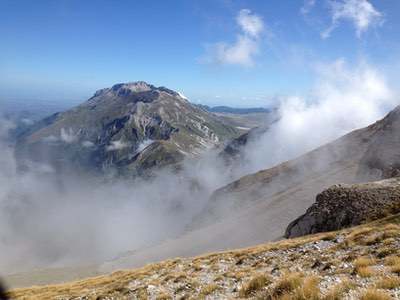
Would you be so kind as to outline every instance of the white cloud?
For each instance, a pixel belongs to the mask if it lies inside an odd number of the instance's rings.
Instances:
[[[239,13],[236,20],[239,26],[240,26],[244,33],[254,37],[258,37],[263,30],[264,29],[264,25],[262,20],[259,16],[252,14],[250,10],[246,9],[242,9]]]
[[[334,0],[329,2],[330,4],[332,14],[331,19],[332,17],[331,26],[321,33],[321,37],[325,39],[326,38],[330,37],[331,32],[338,26],[341,21],[346,20],[351,21],[355,27],[357,36],[360,37],[363,32],[367,31],[369,27],[381,24],[383,20],[383,14],[374,8],[374,6],[367,0],[344,0],[338,1]]]
[[[94,146],[95,144],[93,142],[89,141],[83,141],[82,144],[82,146],[86,148],[90,148]]]
[[[123,149],[129,146],[130,145],[120,140],[116,140],[118,141],[111,141],[111,144],[106,147],[106,151],[114,151]]]
[[[138,153],[142,151],[154,142],[154,141],[150,139],[147,139],[145,140],[141,143],[139,145],[136,152]]]
[[[366,126],[383,117],[386,112],[397,104],[395,95],[388,85],[385,77],[372,66],[364,62],[353,68],[348,66],[343,58],[328,64],[321,64],[316,67],[317,83],[308,97],[295,96],[283,98],[279,109],[280,120],[272,125],[263,137],[248,146],[247,156],[249,172],[253,172],[266,167],[270,167],[280,162],[291,159],[339,137],[355,129]]]
[[[315,5],[316,4],[316,0],[305,0],[303,5],[300,10],[300,12],[304,15],[308,14]]]
[[[207,50],[207,54],[203,61],[210,63],[225,64],[245,66],[249,67],[254,65],[254,58],[259,53],[260,41],[260,36],[264,29],[264,24],[262,18],[247,9],[242,9],[237,16],[236,21],[240,29],[240,33],[237,34],[235,42],[231,44],[224,42],[220,42],[210,46]]]
[[[61,141],[65,142],[66,143],[72,143],[76,141],[77,139],[77,135],[73,132],[72,128],[70,128],[67,130],[66,130],[63,128],[61,128],[60,137]]]

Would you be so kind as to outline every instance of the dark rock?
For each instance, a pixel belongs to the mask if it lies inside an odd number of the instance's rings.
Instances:
[[[344,184],[335,185],[325,190],[316,197],[316,201],[311,207],[307,209],[306,213],[290,223],[286,230],[285,237],[290,238],[321,232],[337,230],[348,227],[358,225],[362,223],[380,218],[400,211],[400,178],[393,178],[385,180],[367,183],[350,185]]]

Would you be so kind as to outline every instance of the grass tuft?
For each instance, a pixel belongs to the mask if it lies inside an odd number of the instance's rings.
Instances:
[[[291,298],[294,300],[320,300],[321,298],[319,286],[320,281],[318,277],[312,276],[313,277],[308,277],[304,279],[303,285],[295,289],[293,296]]]
[[[244,298],[248,297],[252,295],[256,292],[261,290],[267,285],[271,283],[271,279],[265,275],[263,274],[259,274],[261,275],[257,275],[254,277],[249,281],[243,285],[239,292],[239,296],[243,298]]]
[[[376,287],[382,289],[395,289],[400,287],[400,278],[396,276],[386,276],[382,278],[376,283]]]
[[[391,296],[384,292],[376,290],[371,288],[366,291],[361,295],[360,300],[388,300],[392,299]]]
[[[295,274],[287,274],[283,275],[279,281],[276,284],[273,289],[272,294],[273,297],[280,296],[291,293],[292,292],[297,288],[301,286],[303,282],[303,280],[302,276],[298,273],[293,273]]]
[[[334,286],[323,298],[323,300],[339,300],[343,299],[345,294],[356,287],[355,283],[347,279]]]
[[[219,286],[215,284],[209,284],[205,286],[200,290],[199,296],[207,296],[213,293],[219,289]]]

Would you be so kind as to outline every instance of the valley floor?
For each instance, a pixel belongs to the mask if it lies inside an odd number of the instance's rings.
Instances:
[[[366,300],[377,299],[400,299],[400,214],[360,226],[335,232],[325,233],[261,245],[250,248],[211,254],[189,259],[174,259],[146,266],[140,269],[119,271],[106,275],[65,284],[16,289],[9,293],[12,299],[170,299],[224,299],[241,298],[264,299],[362,299]]]

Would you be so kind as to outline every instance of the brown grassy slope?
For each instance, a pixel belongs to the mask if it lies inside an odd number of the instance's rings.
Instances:
[[[141,269],[120,271],[107,275],[64,284],[11,290],[10,295],[13,299],[187,299],[223,299],[242,298],[265,299],[341,299],[346,296],[358,299],[391,299],[400,298],[400,215],[395,215],[372,223],[336,232],[325,233],[256,246],[250,248],[211,254],[189,259],[175,259],[149,265]]]

